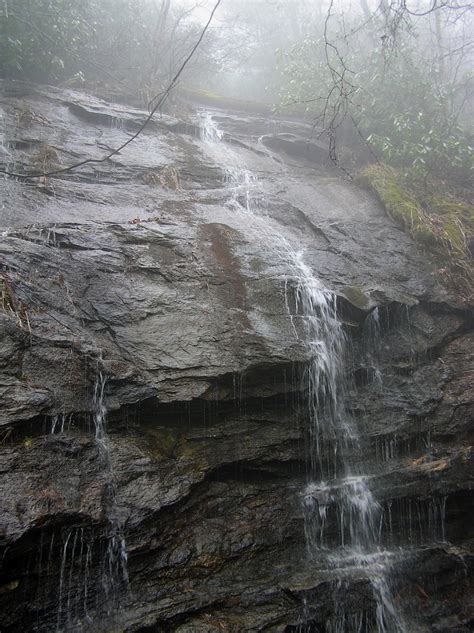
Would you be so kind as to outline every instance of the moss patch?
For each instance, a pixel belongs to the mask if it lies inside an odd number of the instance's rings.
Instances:
[[[365,310],[369,307],[370,303],[369,299],[358,287],[348,286],[343,289],[342,293],[347,300],[353,305],[361,310]]]
[[[148,452],[155,458],[164,458],[162,457],[172,458],[176,456],[176,452],[181,442],[181,436],[173,429],[153,429],[148,438]]]
[[[18,580],[14,580],[10,582],[1,586],[0,587],[0,594],[3,594],[14,590],[18,588],[20,581]]]
[[[466,202],[442,194],[435,184],[428,186],[418,186],[414,183],[409,183],[405,177],[394,169],[383,165],[370,165],[363,170],[358,179],[360,183],[376,193],[388,214],[411,234],[413,238],[435,255],[440,264],[439,270],[445,282],[461,291],[465,298],[472,297],[473,279],[472,259],[468,246],[474,235],[474,206]]]

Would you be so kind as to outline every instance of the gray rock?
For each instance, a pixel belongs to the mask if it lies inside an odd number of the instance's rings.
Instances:
[[[466,309],[436,281],[436,265],[385,215],[375,201],[323,163],[323,148],[313,143],[308,154],[304,124],[221,113],[218,119],[237,161],[259,175],[258,203],[265,206],[264,221],[231,204],[223,175],[222,147],[209,148],[197,137],[198,117],[183,122],[169,115],[157,118],[123,154],[45,182],[5,179],[2,189],[0,264],[2,303],[0,307],[0,538],[2,631],[206,631],[297,631],[304,620],[316,630],[338,619],[335,591],[350,611],[373,617],[374,603],[366,571],[344,577],[328,563],[327,554],[307,562],[301,498],[306,476],[308,433],[302,376],[309,353],[286,309],[294,303],[294,282],[284,249],[304,250],[305,261],[337,296],[349,342],[347,368],[353,387],[349,403],[362,434],[364,469],[384,510],[381,528],[386,547],[404,547],[392,577],[398,604],[406,609],[415,631],[462,631],[470,619],[467,578],[473,563],[469,514],[472,509],[472,322]],[[146,112],[68,90],[2,83],[2,103],[6,124],[2,164],[35,171],[46,147],[61,167],[88,157],[99,158],[144,122]],[[117,524],[126,540],[130,586],[114,572],[114,586],[105,590],[102,582]],[[107,459],[94,438],[95,393],[102,372],[106,377]],[[170,166],[179,171],[181,185],[176,190],[153,176]],[[336,540],[338,518],[328,513],[328,538]],[[375,307],[380,313],[378,336],[369,323]]]

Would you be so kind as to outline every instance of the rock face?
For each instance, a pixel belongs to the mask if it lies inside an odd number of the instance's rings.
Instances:
[[[384,513],[380,528],[385,545],[400,553],[390,575],[396,603],[409,622],[407,631],[473,631],[474,607],[469,589],[472,560],[472,487],[473,337],[469,311],[438,284],[435,264],[384,214],[375,201],[327,166],[319,144],[304,145],[308,132],[304,125],[214,112],[224,136],[221,143],[207,143],[198,134],[205,116],[195,112],[184,120],[162,115],[123,153],[56,178],[24,182],[10,177],[2,182],[0,261],[0,467],[2,472],[0,506],[2,633],[25,631],[322,631],[350,631],[338,611],[337,591],[343,590],[347,613],[363,618],[369,632],[375,607],[365,574],[345,579],[327,564],[327,552],[310,561],[306,552],[302,504],[308,458],[308,424],[303,377],[311,353],[294,322],[294,281],[285,248],[301,250],[306,263],[335,296],[348,339],[347,371],[353,387],[347,401],[362,436],[364,469]],[[140,125],[147,113],[75,92],[10,83],[2,86],[3,166],[13,171],[60,168],[87,158],[100,158]],[[249,190],[225,183],[229,165],[244,167],[257,182],[251,204],[262,213],[248,214]],[[104,407],[108,410],[106,450],[96,434]],[[329,540],[337,520],[328,522]]]

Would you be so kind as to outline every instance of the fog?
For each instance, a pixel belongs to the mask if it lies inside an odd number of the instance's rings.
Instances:
[[[277,632],[284,633],[468,633],[473,627],[472,569],[472,330],[474,231],[474,5],[462,0],[5,0],[0,3],[0,466],[0,585],[1,633]]]
[[[472,120],[474,96],[473,57],[474,7],[463,0],[263,0],[92,0],[87,3],[53,0],[21,0],[3,5],[0,73],[5,76],[91,89],[95,86],[117,95],[125,95],[141,107],[152,108],[166,94],[160,109],[174,110],[180,102],[205,98],[212,100],[232,99],[234,103],[287,116],[298,116],[312,121],[328,138],[332,161],[338,162],[338,148],[347,141],[347,134],[361,138],[375,158],[398,167],[449,179],[465,187],[472,176]]]

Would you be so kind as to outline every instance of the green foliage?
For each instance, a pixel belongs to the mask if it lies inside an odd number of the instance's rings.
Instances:
[[[163,11],[164,3],[148,0],[4,0],[0,5],[0,76],[52,82],[79,80],[111,80],[114,86],[126,82],[135,87],[150,87],[150,98],[168,83],[183,58],[183,51],[189,50],[201,31],[202,25],[192,21],[190,7],[176,2]],[[216,63],[210,56],[206,47],[213,38],[208,37],[193,61],[193,74],[198,75],[197,67],[211,73],[216,68]]]
[[[416,51],[405,45],[392,58],[388,66],[381,68],[382,54],[376,52],[369,56],[368,62],[356,78],[360,87],[354,102],[354,116],[360,129],[375,152],[386,162],[398,168],[406,169],[407,173],[428,174],[467,183],[474,174],[473,144],[468,131],[459,125],[451,107],[451,95],[437,84],[436,77],[430,76],[424,64],[416,61]]]
[[[474,83],[472,74],[463,57],[453,57],[453,78],[449,76],[449,59],[441,42],[434,49],[430,31],[415,30],[411,24],[398,31],[396,44],[388,48],[380,36],[387,24],[375,16],[369,26],[355,22],[350,25],[334,16],[317,30],[278,55],[282,79],[281,103],[286,104],[300,103],[329,134],[336,135],[339,151],[345,141],[360,149],[360,137],[365,140],[374,162],[362,172],[358,180],[376,193],[388,213],[428,251],[436,258],[442,280],[458,289],[464,297],[472,296],[473,280],[472,260],[468,247],[474,232],[474,208],[471,203],[474,168],[474,130],[468,116],[463,117],[463,107],[467,113]],[[346,36],[351,27],[356,34],[357,45]]]
[[[275,51],[277,61],[281,75],[280,79],[281,85],[279,97],[282,107],[296,103],[305,104],[305,109],[309,112],[319,114],[321,103],[329,93],[330,87],[330,76],[324,55],[324,44],[322,38],[305,37],[302,41],[292,45],[290,49],[286,51],[280,48]]]
[[[94,29],[88,20],[88,3],[79,3],[74,0],[17,0],[13,3],[5,1],[0,9],[0,74],[4,76],[27,78],[42,80],[49,79],[55,80],[72,74],[80,62],[80,52],[91,39]]]
[[[33,446],[33,439],[30,437],[26,437],[25,439],[24,437],[22,444],[24,448],[29,449]]]
[[[381,26],[375,22],[373,31],[359,34],[358,45],[350,44],[338,29],[325,35],[332,44],[327,47],[322,33],[309,36],[278,55],[282,79],[281,103],[285,104],[302,103],[323,127],[333,127],[337,132],[353,123],[372,151],[380,160],[402,170],[407,174],[426,177],[430,175],[467,186],[474,176],[474,130],[465,122],[461,126],[459,117],[464,103],[457,84],[465,85],[468,93],[474,85],[474,78],[466,69],[458,72],[458,84],[449,83],[433,70],[433,60],[428,58],[412,32],[400,33],[397,47],[386,53],[379,36]]]

